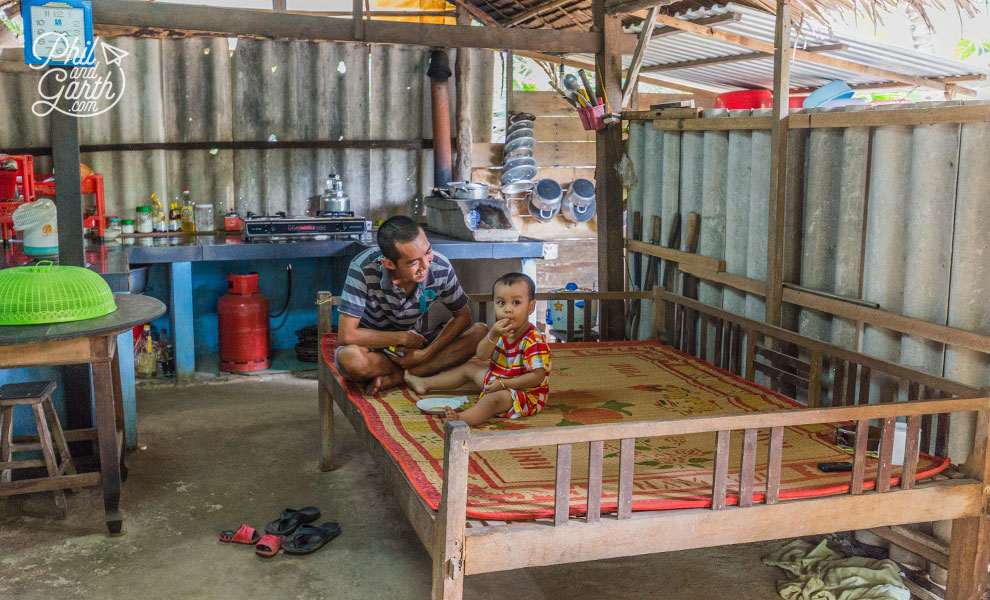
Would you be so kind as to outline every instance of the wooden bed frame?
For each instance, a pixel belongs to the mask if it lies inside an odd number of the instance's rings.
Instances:
[[[948,570],[947,600],[976,600],[984,594],[990,557],[990,464],[987,441],[990,401],[980,390],[741,317],[656,288],[653,292],[538,294],[538,300],[573,301],[654,299],[653,330],[672,346],[754,381],[759,372],[769,386],[805,400],[809,409],[527,430],[474,433],[461,421],[445,424],[442,499],[438,510],[431,510],[409,483],[398,464],[368,431],[363,416],[321,358],[319,373],[319,405],[322,436],[322,470],[333,469],[333,398],[357,431],[433,561],[433,600],[462,599],[464,576],[504,570],[933,521],[952,520],[951,552],[940,561]],[[555,517],[513,523],[466,519],[468,465],[470,452],[557,445]],[[717,438],[711,508],[631,512],[635,438],[711,432]],[[855,451],[849,493],[808,499],[780,500],[779,485],[784,427],[856,421]],[[919,449],[946,457],[951,412],[979,411],[976,438],[969,460],[941,476],[917,484],[914,477]],[[588,514],[568,516],[572,445],[589,444]],[[613,515],[600,513],[604,440],[620,440],[619,507]],[[863,490],[869,420],[879,420],[882,431],[876,489]],[[726,506],[729,439],[734,434],[743,436],[738,506]],[[757,430],[770,429],[765,501],[753,503]],[[896,417],[905,417],[908,427],[903,476],[898,486],[891,486],[891,453]],[[892,378],[910,401],[868,404],[872,377]],[[328,292],[318,293],[320,334],[329,329],[333,298]],[[473,296],[485,321],[487,296]],[[590,328],[590,311],[586,311],[584,327]]]

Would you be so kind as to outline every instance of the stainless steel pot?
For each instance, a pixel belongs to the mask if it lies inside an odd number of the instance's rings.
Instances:
[[[488,198],[489,194],[489,185],[483,183],[461,181],[451,182],[448,185],[454,199],[471,199],[478,200]]]
[[[546,211],[552,211],[556,212],[560,208],[563,192],[559,183],[552,179],[540,179],[535,185],[531,202],[537,208]]]

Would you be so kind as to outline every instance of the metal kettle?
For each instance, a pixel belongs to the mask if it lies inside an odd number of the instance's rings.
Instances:
[[[334,174],[330,174],[326,182],[325,192],[321,198],[322,211],[329,212],[351,212],[350,198],[344,194],[342,187],[342,181],[339,175]]]

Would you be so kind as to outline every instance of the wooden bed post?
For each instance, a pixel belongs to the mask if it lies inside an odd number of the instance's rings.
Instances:
[[[988,423],[990,423],[990,412],[982,410],[979,414],[973,452],[960,470],[968,475],[983,482],[983,512],[979,516],[955,519],[952,524],[946,600],[971,600],[982,599],[987,589],[988,562],[990,564],[990,518],[987,513],[990,496],[990,444],[988,444]]]
[[[436,518],[434,545],[430,552],[433,559],[432,600],[461,600],[463,593],[464,565],[464,553],[466,522],[467,483],[469,454],[468,445],[469,427],[462,421],[447,421],[444,430],[444,459],[442,497]]]
[[[328,387],[332,376],[321,354],[323,336],[332,330],[332,293],[324,291],[317,291],[318,315],[318,334],[317,339],[318,357],[318,401],[321,435],[321,448],[320,467],[321,471],[329,471],[334,469],[333,461],[334,419],[333,399]]]

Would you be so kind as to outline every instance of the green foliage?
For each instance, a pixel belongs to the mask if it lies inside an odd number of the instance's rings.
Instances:
[[[18,37],[23,37],[23,30],[21,24],[15,22],[11,20],[0,10],[0,22],[1,22]]]
[[[955,47],[954,54],[961,60],[965,60],[974,55],[979,56],[990,54],[990,39],[978,40],[972,40],[965,38],[961,38]]]

